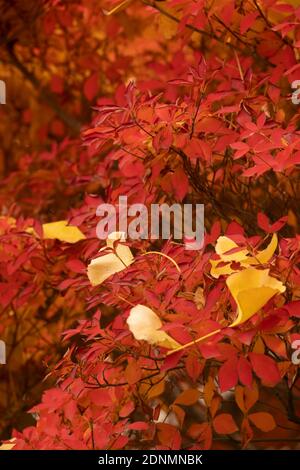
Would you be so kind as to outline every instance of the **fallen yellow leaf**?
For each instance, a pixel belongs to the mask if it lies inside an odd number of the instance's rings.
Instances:
[[[272,238],[268,246],[263,250],[258,252],[255,256],[251,256],[247,249],[241,248],[232,240],[230,238],[223,236],[219,237],[216,244],[216,252],[219,256],[221,260],[210,260],[211,266],[211,275],[216,278],[222,275],[228,275],[238,271],[231,267],[231,262],[238,262],[241,267],[247,267],[250,265],[255,265],[264,264],[270,261],[278,245],[278,239],[276,234],[273,234]],[[229,254],[228,254],[231,250],[237,250]]]
[[[115,250],[114,253],[110,253],[93,259],[88,266],[87,271],[88,278],[93,286],[99,285],[115,273],[120,272],[128,267],[134,260],[132,253],[129,247],[119,242],[114,249],[114,243],[118,240],[124,239],[124,234],[121,232],[113,232],[108,237],[106,243],[107,247],[102,248],[100,252],[104,250],[108,247]]]
[[[75,243],[86,238],[85,236],[76,226],[68,225],[68,223],[65,219],[61,221],[47,223],[42,225],[43,229],[43,235],[45,239],[56,239],[70,243]]]
[[[226,283],[230,291],[238,306],[238,315],[235,321],[230,325],[231,327],[236,326],[246,321],[263,307],[275,294],[285,292],[285,286],[280,281],[269,275],[269,269],[259,270],[251,267],[231,275],[227,278]]]
[[[17,439],[13,438],[11,439],[7,442],[2,444],[1,446],[0,444],[0,450],[5,450],[3,451],[11,450],[15,445],[15,440]]]
[[[75,226],[69,225],[65,219],[60,221],[53,222],[47,223],[42,225],[43,231],[43,235],[45,239],[56,239],[70,243],[75,243],[86,238],[84,234]],[[1,216],[0,218],[6,221],[8,225],[12,227],[16,227],[16,219],[11,217]],[[25,231],[30,234],[35,234],[33,227],[28,227]]]
[[[166,332],[161,330],[162,324],[160,319],[153,310],[143,305],[139,304],[131,309],[130,314],[127,320],[127,324],[135,339],[140,340],[144,340],[151,344],[153,344],[164,347],[170,349],[178,349],[181,345],[170,336]]]
[[[240,248],[239,250],[229,254],[228,252],[234,249],[238,249],[239,248],[237,244],[232,240],[229,238],[225,236],[220,236],[217,241],[215,249],[216,253],[220,256],[223,261],[240,261],[245,260],[248,254],[248,250]]]
[[[272,237],[271,241],[267,247],[263,250],[259,252],[253,257],[248,258],[245,262],[253,265],[258,264],[263,264],[268,263],[274,254],[276,250],[278,243],[278,239],[276,234],[274,233]]]

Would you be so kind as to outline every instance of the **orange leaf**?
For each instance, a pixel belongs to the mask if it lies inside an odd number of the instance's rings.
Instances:
[[[214,418],[217,412],[220,407],[220,406],[222,400],[220,396],[214,396],[212,400],[209,409],[210,407],[210,413],[212,417],[213,418]]]
[[[185,411],[180,407],[176,405],[172,405],[172,411],[175,413],[179,423],[180,428],[182,428],[185,417]]]
[[[218,434],[231,434],[237,431],[239,429],[238,428],[233,418],[230,414],[224,413],[225,414],[220,414],[214,418],[213,422],[213,426],[215,430]]]
[[[133,361],[130,361],[125,370],[125,376],[127,380],[130,385],[137,383],[141,378],[142,374],[140,367],[139,368],[136,362],[136,361],[131,360]]]
[[[203,393],[205,402],[207,406],[210,406],[212,399],[214,395],[214,391],[215,387],[214,380],[212,376],[209,376],[209,377],[205,384]]]
[[[147,398],[150,399],[160,396],[164,392],[165,386],[165,382],[163,379],[156,384],[150,388],[149,392],[147,394]]]
[[[246,412],[257,402],[259,395],[257,385],[256,383],[253,383],[251,388],[243,387],[238,385],[235,389],[235,399],[237,404],[241,410],[241,411],[245,413]]]
[[[259,429],[265,432],[268,432],[272,430],[276,427],[276,423],[272,415],[266,412],[258,412],[249,415],[249,420]]]
[[[198,400],[200,396],[200,392],[198,390],[194,389],[188,389],[180,394],[176,399],[174,402],[174,404],[179,404],[188,406],[191,405],[195,404]]]

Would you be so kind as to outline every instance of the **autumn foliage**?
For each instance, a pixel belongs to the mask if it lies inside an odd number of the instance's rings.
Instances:
[[[0,196],[0,336],[7,344],[7,365],[0,365],[0,434],[12,449],[230,449],[299,448],[300,414],[300,388],[299,365],[292,359],[295,341],[300,339],[300,255],[299,218],[300,196],[300,105],[292,104],[293,82],[300,78],[300,5],[298,0],[78,0],[15,0],[9,3],[0,0],[0,77],[7,85],[7,105],[1,105]],[[192,251],[176,240],[98,240],[96,208],[103,202],[117,205],[119,196],[126,195],[129,203],[205,204],[205,239],[202,248]]]

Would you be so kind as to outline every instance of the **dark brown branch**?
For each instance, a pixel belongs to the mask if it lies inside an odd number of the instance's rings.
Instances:
[[[282,36],[279,32],[280,31],[273,30],[273,25],[268,19],[262,10],[257,1],[258,0],[253,0],[255,6],[259,13],[261,18],[263,19],[265,23],[274,33],[277,37],[287,45],[293,48],[293,44],[291,44],[287,38],[283,37]]]
[[[208,37],[211,39],[215,39],[218,42],[230,48],[231,49],[236,49],[236,46],[235,46],[230,43],[225,43],[221,38],[214,34],[212,34],[206,31],[196,27],[188,23],[184,26],[192,31]],[[154,1],[142,0],[144,4],[151,7],[159,12],[171,20],[177,23],[180,23],[180,19],[175,16],[164,9]]]

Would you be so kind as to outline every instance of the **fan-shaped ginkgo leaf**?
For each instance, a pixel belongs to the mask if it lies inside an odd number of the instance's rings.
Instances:
[[[221,259],[217,260],[210,260],[211,266],[211,275],[216,278],[222,275],[229,275],[235,272],[238,269],[233,268],[231,264],[233,262],[239,263],[241,267],[247,267],[250,265],[256,265],[268,263],[272,257],[278,245],[278,239],[276,234],[274,233],[268,246],[263,250],[253,256],[252,257],[247,249],[239,247],[233,240],[225,236],[218,237],[215,250]]]
[[[60,221],[46,223],[42,225],[43,231],[43,235],[44,239],[56,239],[64,242],[71,243],[75,243],[86,238],[84,234],[75,226],[69,225],[67,220],[62,220]],[[28,227],[26,230],[27,233],[32,234],[36,234],[36,233],[33,227]]]
[[[231,275],[227,278],[226,283],[230,291],[238,306],[238,315],[235,321],[230,326],[232,327],[240,324],[246,321],[263,307],[275,294],[285,292],[285,286],[280,281],[269,275],[269,269],[261,270],[251,267]]]
[[[129,247],[119,242],[115,247],[114,245],[116,241],[124,239],[124,234],[121,232],[112,232],[106,241],[107,247],[100,249],[100,252],[109,248],[114,251],[91,260],[87,270],[88,278],[93,286],[99,285],[114,274],[123,271],[135,260]]]
[[[175,349],[181,346],[176,341],[164,331],[161,330],[162,324],[161,320],[155,312],[148,307],[140,304],[139,304],[131,309],[130,314],[127,320],[127,324],[135,339],[140,340],[144,340],[151,344],[155,344],[169,349]]]
[[[43,235],[45,239],[57,239],[61,241],[64,241],[68,243],[75,243],[86,238],[85,236],[76,226],[68,225],[68,223],[65,219],[61,221],[47,223],[42,225],[43,231]]]

